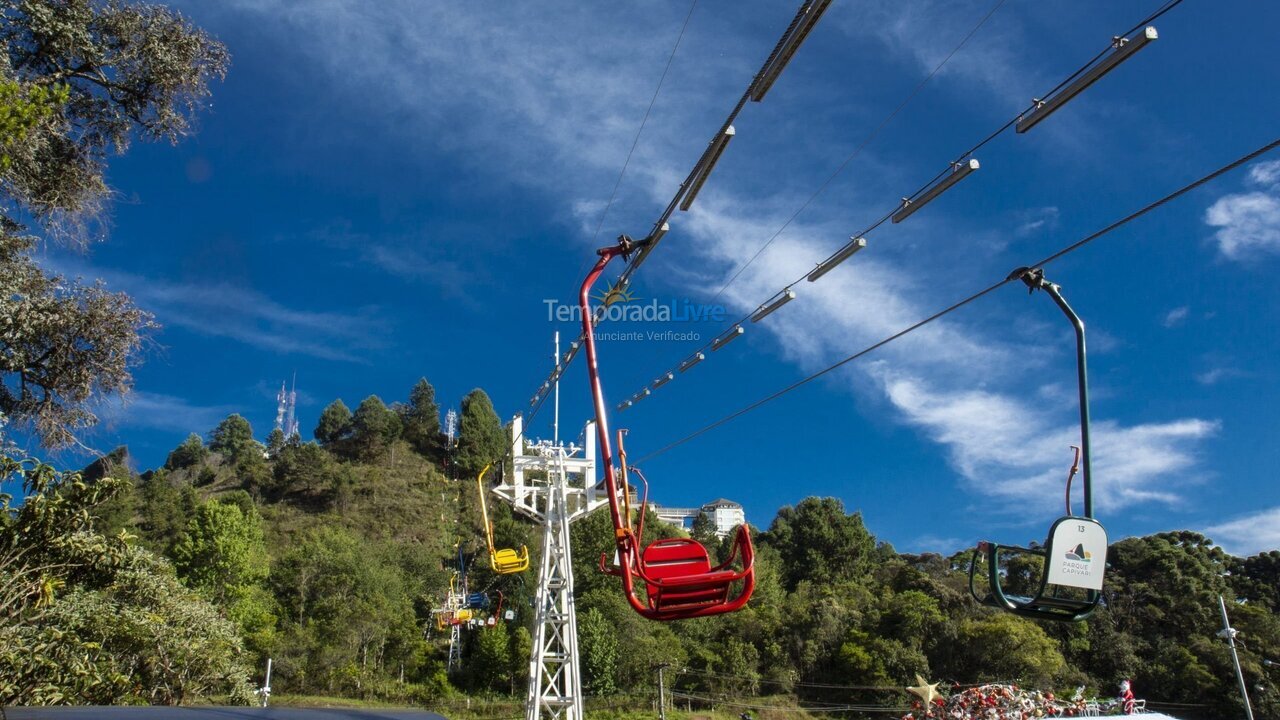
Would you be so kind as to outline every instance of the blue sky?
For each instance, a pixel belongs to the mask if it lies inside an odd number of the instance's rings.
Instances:
[[[136,372],[136,393],[86,440],[102,450],[127,442],[142,468],[155,465],[190,431],[206,432],[230,411],[245,414],[262,437],[270,430],[279,382],[297,372],[304,435],[332,398],[403,400],[419,375],[431,379],[444,406],[483,386],[505,418],[521,411],[548,370],[553,330],[545,299],[572,302],[591,251],[622,232],[643,236],[795,11],[792,2],[699,3],[598,240],[592,236],[689,5],[657,0],[620,4],[223,1],[176,4],[230,47],[234,63],[193,138],[177,146],[138,144],[110,167],[117,193],[111,239],[80,256],[52,250],[49,265],[129,292],[164,325]],[[870,233],[867,249],[697,368],[612,421],[628,428],[631,456],[645,454],[920,318],[1276,137],[1278,51],[1241,28],[1277,28],[1280,7],[1234,1],[1185,3],[1156,22],[1161,39],[1029,133],[1004,135],[977,154],[983,169],[905,222]],[[730,496],[759,524],[806,495],[837,495],[898,549],[951,551],[981,538],[1023,542],[1038,537],[1062,510],[1062,486],[1076,429],[1071,331],[1047,298],[1010,286],[922,331],[645,464],[658,501],[682,506]],[[1239,170],[1048,268],[1090,328],[1098,514],[1114,538],[1175,528],[1203,530],[1235,553],[1280,547],[1280,467],[1276,269],[1280,269],[1280,155]],[[836,2],[763,103],[745,108],[734,140],[690,213],[678,213],[660,249],[636,276],[635,294],[643,300],[705,303],[989,10],[992,2]],[[1151,1],[1040,4],[1010,0],[720,298],[731,318],[748,312],[828,254],[1155,8]],[[619,403],[724,328],[722,323],[619,323],[605,330],[697,332],[702,341],[611,341],[600,348],[606,394]],[[579,428],[591,409],[581,364],[563,382],[562,425]],[[550,412],[542,413],[531,433],[550,434]]]

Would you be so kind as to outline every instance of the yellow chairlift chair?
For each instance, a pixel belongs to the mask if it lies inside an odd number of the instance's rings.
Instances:
[[[494,542],[494,531],[487,512],[486,491],[484,483],[484,477],[493,465],[489,464],[485,467],[478,476],[477,481],[488,549],[492,568],[496,572],[500,574],[512,574],[522,572],[528,569],[530,562],[527,546],[522,546],[519,551],[508,548],[496,549]]]

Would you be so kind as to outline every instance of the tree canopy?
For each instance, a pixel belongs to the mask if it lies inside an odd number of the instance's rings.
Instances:
[[[86,284],[44,271],[31,258],[37,239],[19,219],[32,219],[47,237],[79,245],[100,236],[106,200],[111,192],[104,178],[107,156],[124,152],[135,134],[147,139],[175,141],[190,131],[195,114],[209,93],[209,81],[223,77],[229,60],[225,47],[173,11],[161,6],[98,0],[0,0],[0,38],[6,49],[0,56],[0,410],[21,426],[32,429],[49,448],[73,444],[77,432],[97,423],[96,402],[128,393],[132,384],[131,370],[146,334],[155,327],[152,318],[124,294],[111,292],[101,283]]]

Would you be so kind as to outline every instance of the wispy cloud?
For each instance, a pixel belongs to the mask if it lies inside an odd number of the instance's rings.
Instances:
[[[99,412],[101,423],[108,428],[141,428],[171,431],[179,429],[184,432],[188,430],[211,430],[228,415],[237,411],[233,405],[199,405],[177,396],[136,390],[123,399],[117,396],[110,398]]]
[[[1162,320],[1162,325],[1166,328],[1172,328],[1177,327],[1183,324],[1189,315],[1189,308],[1186,306],[1180,306],[1169,311],[1165,314]]]
[[[1063,424],[1060,414],[1049,414],[1015,396],[978,389],[941,389],[908,374],[881,368],[880,373],[887,395],[908,422],[921,428],[932,439],[947,447],[952,464],[978,493],[1018,500],[1019,512],[1031,506],[1044,511],[1057,505],[1072,457],[1069,446],[1079,444],[1078,424]],[[1094,445],[1095,500],[1100,510],[1114,510],[1141,502],[1178,503],[1175,478],[1197,464],[1192,442],[1212,436],[1219,429],[1216,423],[1193,419],[1125,427],[1113,421],[1095,422],[1091,434]]]
[[[1247,556],[1266,551],[1280,550],[1280,507],[1274,507],[1207,527],[1204,532],[1230,553],[1240,556]]]
[[[1215,385],[1227,379],[1248,377],[1248,373],[1240,369],[1228,366],[1218,366],[1197,374],[1195,378],[1198,383],[1209,386]]]
[[[365,353],[385,346],[386,323],[372,306],[355,312],[302,310],[289,307],[254,289],[220,283],[177,283],[162,279],[146,278],[128,272],[88,266],[76,258],[45,258],[45,264],[55,271],[71,276],[103,279],[111,289],[127,291],[139,306],[153,313],[163,325],[179,327],[201,335],[224,338],[282,354],[295,353],[330,360],[368,363],[369,359]]]
[[[1014,231],[1015,236],[1021,238],[1042,232],[1056,229],[1059,221],[1060,211],[1055,205],[1023,211],[1020,215],[1019,222]]]
[[[470,300],[466,285],[476,279],[476,273],[464,267],[462,262],[447,255],[448,250],[432,243],[433,238],[418,236],[376,237],[355,229],[347,219],[337,219],[329,223],[284,240],[294,239],[311,244],[318,244],[347,253],[358,262],[404,280],[424,282],[443,294],[457,299]]]
[[[1251,166],[1248,182],[1260,189],[1242,193],[1225,195],[1213,203],[1205,212],[1204,221],[1210,226],[1219,228],[1214,235],[1220,254],[1229,260],[1246,261],[1264,254],[1280,254],[1280,161],[1268,161]]]

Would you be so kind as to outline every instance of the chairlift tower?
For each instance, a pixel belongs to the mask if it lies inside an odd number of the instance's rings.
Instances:
[[[539,523],[543,527],[541,565],[537,588],[534,635],[530,657],[530,675],[526,706],[526,720],[583,720],[583,703],[578,646],[570,533],[570,523],[608,504],[607,494],[597,490],[594,423],[587,423],[585,447],[548,441],[540,441],[524,447],[522,417],[518,416],[512,422],[512,466],[492,492],[512,505],[515,511]],[[533,478],[525,477],[532,471],[538,471],[543,477]]]

